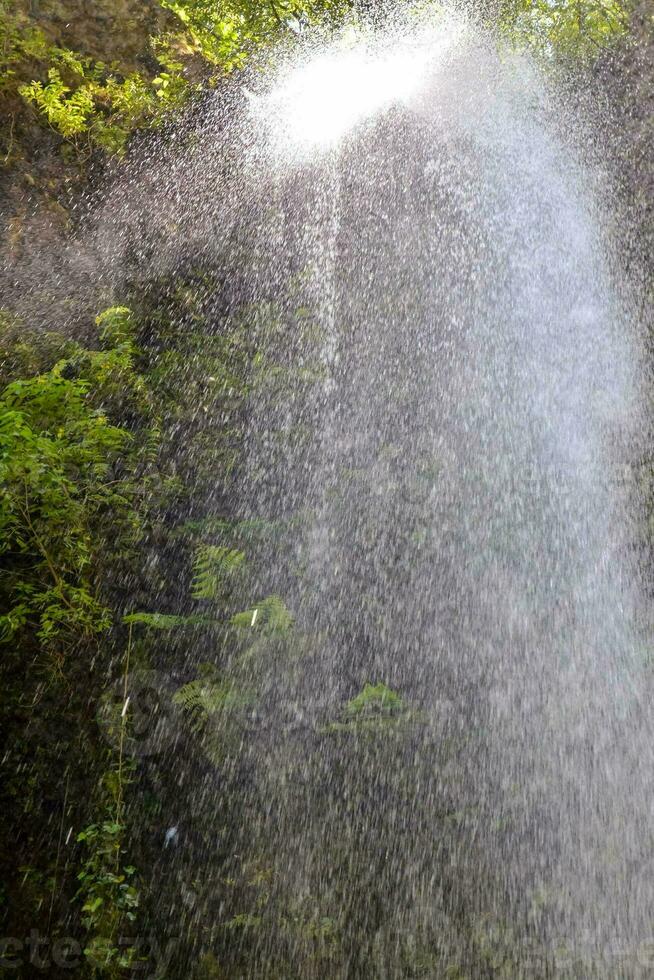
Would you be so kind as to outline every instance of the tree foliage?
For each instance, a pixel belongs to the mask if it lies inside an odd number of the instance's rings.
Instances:
[[[122,155],[132,132],[142,127],[158,125],[200,88],[216,85],[222,76],[242,67],[253,53],[280,40],[291,41],[294,36],[319,24],[333,27],[362,16],[362,5],[346,0],[156,0],[171,19],[144,45],[143,59],[157,66],[154,70],[136,69],[118,60],[99,60],[84,52],[52,40],[25,9],[15,8],[2,0],[0,26],[0,98],[13,114],[5,162],[22,152],[19,129],[22,115],[17,96],[80,153],[93,146]],[[500,27],[513,45],[525,46],[551,59],[556,56],[590,57],[625,34],[629,25],[629,6],[621,0],[506,0],[498,6]]]
[[[502,7],[501,24],[503,31],[513,45],[533,51],[549,60],[562,57],[576,59],[594,58],[606,48],[625,36],[629,27],[629,6],[622,0],[508,0]]]
[[[2,588],[6,612],[0,619],[1,638],[11,641],[24,630],[34,630],[42,647],[62,657],[78,635],[91,635],[107,630],[110,614],[93,589],[92,565],[99,542],[93,536],[109,509],[117,526],[130,520],[129,486],[120,486],[112,479],[113,469],[132,438],[126,430],[110,423],[102,409],[92,405],[89,376],[103,375],[105,387],[131,371],[131,357],[127,351],[89,353],[86,376],[76,376],[78,368],[73,358],[60,361],[50,370],[33,378],[16,380],[5,388],[0,401],[0,546],[12,569],[4,576]]]
[[[264,0],[260,3],[249,0],[161,0],[164,6],[175,12],[185,26],[205,59],[225,72],[243,66],[249,54],[266,44],[288,33],[298,33],[309,26],[321,23],[337,23],[353,6],[346,0]]]

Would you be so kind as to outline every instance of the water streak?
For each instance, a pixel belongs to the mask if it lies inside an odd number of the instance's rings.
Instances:
[[[221,286],[205,298],[204,313],[216,327],[245,314],[273,377],[290,368],[294,381],[282,401],[264,376],[252,395],[239,514],[285,528],[275,553],[259,569],[261,594],[279,593],[296,617],[296,652],[278,644],[243,661],[241,681],[264,691],[255,723],[243,732],[231,770],[196,786],[187,808],[210,807],[195,855],[177,859],[188,867],[218,866],[222,799],[246,801],[233,851],[250,868],[266,867],[269,902],[255,907],[256,933],[243,932],[251,975],[318,977],[571,976],[637,977],[645,967],[652,906],[652,747],[649,691],[639,624],[641,596],[633,555],[637,521],[627,469],[642,422],[640,354],[631,319],[612,287],[608,236],[592,170],[582,164],[566,136],[577,125],[527,59],[507,54],[461,19],[442,14],[433,21],[300,46],[271,77],[252,74],[245,89],[207,107],[197,132],[136,161],[124,186],[115,186],[93,232],[101,276],[109,285],[201,267]],[[187,926],[190,935],[224,910],[195,895]],[[366,684],[387,698],[355,715]]]

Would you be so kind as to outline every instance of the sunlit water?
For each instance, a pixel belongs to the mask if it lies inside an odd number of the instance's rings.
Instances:
[[[266,689],[257,723],[243,737],[233,772],[201,783],[186,806],[214,804],[220,821],[223,786],[238,781],[245,806],[238,850],[252,866],[269,868],[271,902],[265,907],[254,933],[234,933],[234,944],[251,945],[251,975],[308,977],[641,976],[649,969],[653,887],[651,801],[653,752],[634,553],[635,520],[626,472],[641,419],[638,347],[628,315],[612,293],[610,251],[591,175],[566,143],[575,125],[528,62],[508,55],[454,18],[432,24],[313,46],[308,42],[271,77],[254,74],[227,112],[211,106],[193,145],[171,150],[163,173],[146,159],[98,222],[97,243],[109,258],[108,277],[120,277],[125,262],[159,272],[197,264],[217,271],[225,288],[207,302],[217,324],[250,303],[271,305],[277,326],[267,340],[270,361],[297,371],[283,401],[263,389],[252,398],[240,512],[292,526],[285,545],[261,570],[261,589],[278,592],[295,615],[304,650],[294,658],[273,652],[244,668],[245,679]],[[388,727],[349,729],[344,706],[368,684],[385,684],[402,698],[406,711]],[[198,892],[186,909],[185,930],[202,945],[213,916],[218,927],[222,906]],[[201,864],[216,863],[209,824],[191,856],[179,858],[185,882]]]

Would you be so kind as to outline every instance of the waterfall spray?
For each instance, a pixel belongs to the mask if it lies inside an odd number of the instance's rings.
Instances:
[[[648,965],[654,879],[651,872],[652,730],[640,615],[643,591],[633,554],[638,513],[627,473],[644,419],[639,341],[629,311],[612,286],[609,235],[593,172],[567,138],[574,124],[530,60],[507,52],[462,17],[442,12],[433,18],[386,22],[382,29],[316,42],[304,35],[274,70],[229,89],[230,114],[219,96],[162,151],[144,152],[93,218],[85,247],[95,252],[98,278],[113,289],[168,277],[189,266],[213,273],[204,311],[216,330],[240,317],[261,346],[249,393],[243,466],[239,469],[238,517],[275,529],[275,547],[257,567],[259,593],[281,598],[296,622],[292,645],[266,629],[277,606],[265,599],[242,615],[256,642],[229,668],[259,698],[230,756],[187,792],[185,820],[205,813],[191,844],[181,830],[165,859],[184,876],[184,928],[198,948],[219,928],[230,928],[235,951],[249,948],[248,977],[637,977]],[[228,926],[222,923],[232,864],[238,859],[251,877]],[[238,799],[243,816],[226,859],[219,829],[222,798]],[[267,377],[293,376],[282,400]],[[202,892],[197,882],[212,867],[219,882]],[[208,660],[216,652],[193,649],[188,661]]]

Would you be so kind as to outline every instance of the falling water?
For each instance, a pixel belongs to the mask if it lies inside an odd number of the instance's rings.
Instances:
[[[568,137],[578,127],[529,61],[505,52],[460,19],[442,15],[434,21],[317,43],[305,42],[266,76],[254,74],[225,119],[220,101],[208,108],[194,143],[171,151],[164,175],[145,164],[98,222],[111,280],[130,249],[140,265],[166,272],[192,260],[218,270],[225,289],[208,303],[218,321],[246,307],[275,310],[267,362],[296,369],[294,392],[281,403],[263,386],[251,397],[246,465],[240,479],[241,517],[273,521],[293,530],[260,572],[261,588],[278,593],[293,612],[304,649],[241,668],[265,690],[258,718],[239,748],[239,772],[248,771],[239,852],[269,864],[271,902],[257,913],[257,933],[234,941],[253,944],[250,975],[303,977],[641,976],[648,965],[652,897],[650,807],[652,759],[628,466],[641,423],[639,348],[628,313],[614,291],[611,247],[592,172]],[[189,916],[188,933],[221,910],[198,897]],[[219,809],[227,774],[194,789]],[[212,863],[208,827],[195,861]],[[288,922],[302,922],[304,946]],[[368,686],[370,704],[353,701]]]
[[[521,59],[504,60],[456,20],[438,27],[320,51],[285,69],[273,90],[251,97],[258,166],[267,167],[276,213],[260,225],[259,290],[266,295],[281,255],[290,252],[309,273],[321,321],[325,379],[318,396],[287,406],[272,424],[289,433],[288,457],[269,472],[255,450],[252,512],[285,515],[308,510],[303,574],[285,589],[300,620],[324,638],[295,695],[314,726],[368,684],[387,684],[419,712],[402,747],[281,742],[274,768],[286,776],[266,791],[281,807],[270,833],[289,892],[324,897],[326,908],[346,908],[351,956],[343,975],[408,976],[406,945],[430,951],[426,975],[442,975],[448,961],[481,976],[502,948],[507,975],[544,971],[543,962],[616,972],[616,954],[648,939],[651,891],[642,870],[651,846],[648,826],[651,749],[644,719],[624,492],[625,447],[637,415],[637,361],[626,320],[611,290],[601,219],[586,173],[549,122],[548,92],[532,68]],[[309,417],[315,438],[310,448],[293,447],[293,428]],[[258,434],[272,423],[267,402],[252,427]],[[305,789],[293,800],[292,773],[301,774]],[[329,865],[345,840],[344,867]]]

